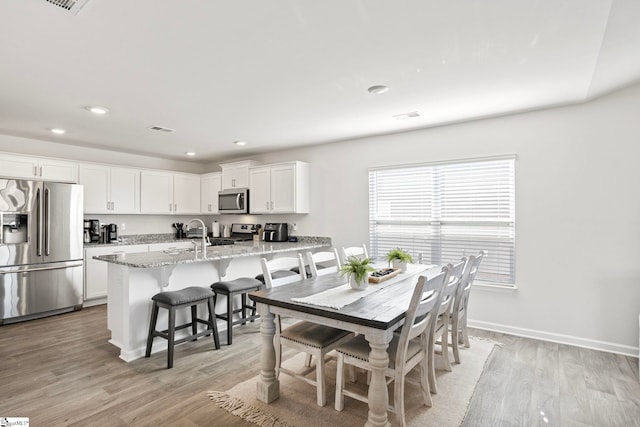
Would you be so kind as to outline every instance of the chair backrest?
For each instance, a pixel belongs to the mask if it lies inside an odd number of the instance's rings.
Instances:
[[[341,271],[340,270],[341,266],[337,250],[335,248],[332,250],[313,253],[309,252],[306,253],[306,260],[312,277],[316,277],[320,275],[324,275]]]
[[[302,255],[298,253],[296,256],[275,258],[271,260],[264,258],[261,259],[261,265],[266,287],[269,288],[286,284],[306,279],[306,277]],[[292,268],[298,268],[298,273],[292,272],[292,274],[284,277],[280,277],[276,278],[272,276],[272,273],[279,270],[288,270]]]
[[[401,367],[404,363],[409,341],[421,335],[426,338],[432,339],[435,325],[435,320],[444,295],[443,291],[446,282],[448,282],[450,274],[449,266],[445,266],[440,273],[430,279],[424,274],[420,276],[414,290],[400,335],[396,357],[396,367]],[[426,342],[422,342],[426,347]]]
[[[438,311],[438,316],[445,313],[449,314],[452,308],[459,283],[460,283],[466,262],[465,257],[462,260],[455,264],[449,264],[443,267],[443,271],[447,270],[449,273],[448,281],[443,290],[443,298],[441,302],[441,305]]]
[[[360,258],[368,258],[368,254],[365,243],[360,246],[346,247],[341,247],[340,254],[340,261],[343,265],[349,257],[354,256]]]
[[[485,251],[480,251],[478,255],[474,256],[474,255],[469,256],[462,276],[461,283],[456,294],[456,300],[454,304],[453,311],[454,313],[463,311],[467,306],[471,288],[471,286],[476,276],[480,264],[487,252]]]

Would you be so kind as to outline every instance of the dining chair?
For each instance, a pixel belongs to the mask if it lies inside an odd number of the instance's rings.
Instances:
[[[450,272],[446,283],[443,289],[442,298],[435,321],[434,336],[430,342],[431,348],[427,350],[431,354],[440,354],[443,360],[444,367],[447,372],[452,370],[449,357],[448,344],[448,339],[449,335],[448,328],[451,311],[455,297],[455,294],[461,279],[467,259],[463,258],[461,261],[455,264],[449,264],[442,268]],[[435,374],[435,367],[434,358],[431,358],[429,368],[429,380],[433,394],[437,393],[437,386]],[[435,343],[436,345],[439,338],[440,352],[435,352]]]
[[[343,265],[349,257],[353,256],[361,258],[368,258],[368,254],[367,249],[365,244],[360,245],[362,246],[341,247],[340,252],[340,261]]]
[[[480,251],[478,255],[469,257],[462,276],[461,282],[456,293],[451,314],[451,341],[455,363],[460,363],[459,346],[461,344],[468,348],[470,347],[467,325],[467,311],[471,287],[477,273],[480,264],[487,253],[486,251]]]
[[[276,378],[281,372],[306,382],[316,387],[317,401],[318,406],[324,406],[326,402],[325,355],[352,337],[353,333],[339,329],[306,321],[300,321],[283,329],[280,316],[276,316],[276,328],[274,340],[276,355]],[[269,261],[264,258],[260,259],[266,286],[269,288],[306,280],[306,276],[302,257],[299,253],[296,257],[289,257],[275,258]],[[307,354],[305,361],[305,369],[297,372],[282,366],[282,346],[286,346]],[[287,268],[298,267],[298,274],[277,278],[272,276],[272,272]],[[311,356],[315,356],[315,379],[311,379],[306,376],[314,370],[311,364]]]
[[[435,319],[443,297],[443,288],[449,274],[447,266],[439,273],[430,279],[424,274],[420,276],[414,289],[402,328],[400,333],[395,333],[388,347],[389,365],[385,372],[388,379],[387,384],[394,382],[393,404],[389,409],[394,412],[400,425],[406,426],[404,406],[405,382],[415,382],[420,386],[425,406],[432,406],[430,387],[428,379],[428,359],[434,356],[427,353],[428,344],[433,338]],[[335,410],[342,411],[344,407],[344,395],[368,403],[367,396],[345,388],[345,364],[371,371],[369,363],[370,348],[369,344],[363,335],[359,335],[337,348],[338,358],[336,381]],[[406,375],[419,365],[419,378],[416,382]]]
[[[341,265],[337,250],[334,248],[334,250],[317,252],[313,253],[309,251],[305,255],[306,260],[310,273],[310,277],[317,277],[320,275],[324,275],[332,273],[336,273],[340,271]]]

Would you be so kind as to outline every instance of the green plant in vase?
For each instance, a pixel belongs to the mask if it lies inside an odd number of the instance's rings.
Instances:
[[[371,266],[371,261],[368,257],[363,259],[353,256],[348,258],[344,265],[341,268],[341,275],[348,275],[349,279],[349,284],[351,288],[359,290],[364,289],[368,286],[368,273],[375,271],[375,268]]]
[[[390,266],[401,269],[402,271],[406,271],[407,267],[407,263],[413,263],[412,256],[407,252],[399,248],[395,248],[388,252],[386,256]]]

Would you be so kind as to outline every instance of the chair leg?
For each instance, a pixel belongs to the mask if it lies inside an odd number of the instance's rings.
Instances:
[[[322,407],[326,405],[326,395],[325,391],[326,387],[325,370],[325,361],[321,351],[316,352],[316,377],[317,399],[317,404]]]
[[[435,356],[434,345],[435,347],[435,337],[429,336],[428,339],[427,353],[428,361],[427,367],[428,369],[428,379],[430,387],[431,393],[437,394],[437,386],[435,372],[435,364],[434,360]]]
[[[247,295],[246,293],[242,293],[241,296],[241,314],[243,319],[246,319],[246,309]],[[246,323],[247,322],[243,322],[242,325],[245,325]]]
[[[150,321],[149,331],[146,348],[145,357],[150,357],[154,335],[156,329],[156,325],[158,314],[159,307],[155,301],[153,303],[151,316]]]
[[[461,337],[459,335],[459,321],[456,314],[453,320],[451,327],[451,344],[452,344],[454,360],[456,364],[460,364],[459,345],[459,341]]]
[[[468,334],[467,321],[467,317],[466,310],[463,317],[463,321],[461,323],[462,338],[464,343],[465,348],[470,348],[470,344]]]
[[[433,404],[429,385],[428,376],[428,371],[427,354],[419,364],[420,372],[420,381],[421,391],[423,395],[423,399],[425,404],[425,406],[432,407],[432,403]]]
[[[404,407],[404,381],[405,377],[400,370],[396,366],[396,371],[394,381],[394,406],[397,420],[401,427],[405,427],[406,423]]]
[[[452,368],[449,357],[449,353],[448,342],[449,332],[448,328],[449,326],[448,321],[449,320],[445,319],[443,326],[441,338],[441,349],[444,365],[444,367],[447,372],[451,372]]]
[[[215,314],[215,309],[214,296],[207,299],[209,315],[209,324],[210,322],[209,328],[212,332],[214,344],[216,350],[220,349],[220,343],[217,325],[217,322]]]
[[[338,353],[337,362],[336,380],[335,403],[335,410],[340,411],[344,410],[344,397],[343,392],[345,384],[345,375],[344,368],[345,370],[344,361],[344,356],[342,353]]]
[[[175,336],[175,307],[169,307],[168,334],[168,351],[167,368],[169,369],[173,367],[174,346]]]
[[[227,293],[227,344],[230,345],[232,344],[232,333],[233,311],[233,294],[229,293],[228,295]]]
[[[196,335],[197,333],[197,305],[195,304],[191,306],[191,323],[192,335]],[[194,337],[192,341],[197,341],[197,337]]]

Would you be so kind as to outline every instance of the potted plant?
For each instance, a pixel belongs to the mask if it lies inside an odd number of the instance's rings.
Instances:
[[[413,259],[409,253],[399,248],[395,248],[387,253],[387,256],[386,256],[390,266],[394,268],[398,268],[402,271],[407,271],[407,263],[413,263]]]
[[[376,270],[371,265],[371,260],[367,258],[362,259],[354,256],[348,258],[344,265],[341,268],[341,275],[348,275],[349,284],[352,289],[360,290],[365,289],[368,285],[368,273]]]

